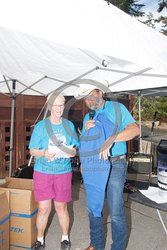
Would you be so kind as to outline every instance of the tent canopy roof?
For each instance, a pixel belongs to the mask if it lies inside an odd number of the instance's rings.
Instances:
[[[0,28],[0,92],[9,93],[12,89],[12,80],[16,79],[16,94],[41,95],[46,95],[63,85],[62,91],[67,95],[74,95],[78,90],[78,85],[73,85],[76,79],[88,78],[95,80],[105,79],[109,81],[111,92],[134,91],[143,90],[149,88],[158,88],[166,87],[167,77],[167,37],[141,23],[115,7],[107,4],[104,0],[66,0],[62,1],[56,0],[30,0],[26,1],[18,0],[13,1],[9,0],[1,0],[1,11],[0,22],[3,27]]]

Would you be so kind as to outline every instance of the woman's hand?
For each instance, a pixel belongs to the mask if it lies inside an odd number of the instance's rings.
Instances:
[[[54,153],[50,153],[49,154],[48,149],[31,149],[30,152],[31,155],[37,158],[44,157],[48,159],[48,160],[52,159],[55,155]]]
[[[76,148],[73,148],[69,151],[71,151],[70,154],[66,154],[70,157],[75,157],[77,150],[76,152]]]
[[[47,148],[45,151],[44,149],[44,157],[49,160],[53,159],[54,158],[56,154],[54,153],[50,153]]]

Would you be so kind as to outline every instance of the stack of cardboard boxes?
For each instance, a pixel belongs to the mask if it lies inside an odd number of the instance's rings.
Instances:
[[[9,192],[5,192],[0,190],[0,249],[4,250],[8,250],[9,248],[9,216],[10,218],[9,205],[8,200]]]
[[[0,232],[2,236],[0,239],[0,249],[6,250],[23,249],[33,249],[36,239],[37,234],[36,225],[37,205],[34,199],[33,186],[33,180],[29,179],[13,178],[6,178],[6,182],[0,186],[0,199],[4,199],[2,203],[0,200]],[[10,216],[8,215],[10,210]],[[7,200],[7,195],[8,197],[8,203]]]

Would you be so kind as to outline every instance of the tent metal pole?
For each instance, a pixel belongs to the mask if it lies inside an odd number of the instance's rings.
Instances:
[[[10,178],[12,174],[12,170],[13,154],[13,149],[14,133],[14,124],[15,108],[15,94],[16,80],[13,80],[12,91],[12,102],[11,117],[11,121],[10,136],[10,150],[9,148],[10,153],[10,157],[9,172],[9,176]]]
[[[3,77],[6,83],[8,90],[10,94],[11,95],[12,95],[8,82],[5,76],[3,74]]]
[[[31,166],[32,161],[34,156],[31,155],[30,160],[29,158],[28,166]],[[48,112],[48,108],[46,108],[43,118],[43,121],[46,117]],[[38,116],[33,126],[35,126],[37,119],[38,121],[39,116],[38,114]],[[42,109],[42,111],[43,111],[46,105],[46,103],[45,103]],[[40,114],[42,113],[41,111]]]
[[[26,86],[26,88],[17,94],[17,96],[21,94],[27,90],[30,89],[32,89],[33,91],[32,87],[43,80],[44,79],[47,77],[45,76],[39,79],[29,86],[28,87],[24,84],[19,81],[17,82],[24,86]],[[34,90],[35,92],[42,94],[41,92]]]
[[[142,153],[142,136],[141,121],[141,97],[140,92],[138,96],[139,102],[139,125],[140,135],[139,148],[139,152]]]

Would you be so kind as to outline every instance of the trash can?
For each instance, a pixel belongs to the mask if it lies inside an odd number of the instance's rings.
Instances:
[[[157,147],[157,173],[158,181],[158,185],[161,190],[166,191],[166,195],[167,193],[167,140],[162,139],[159,143]]]

